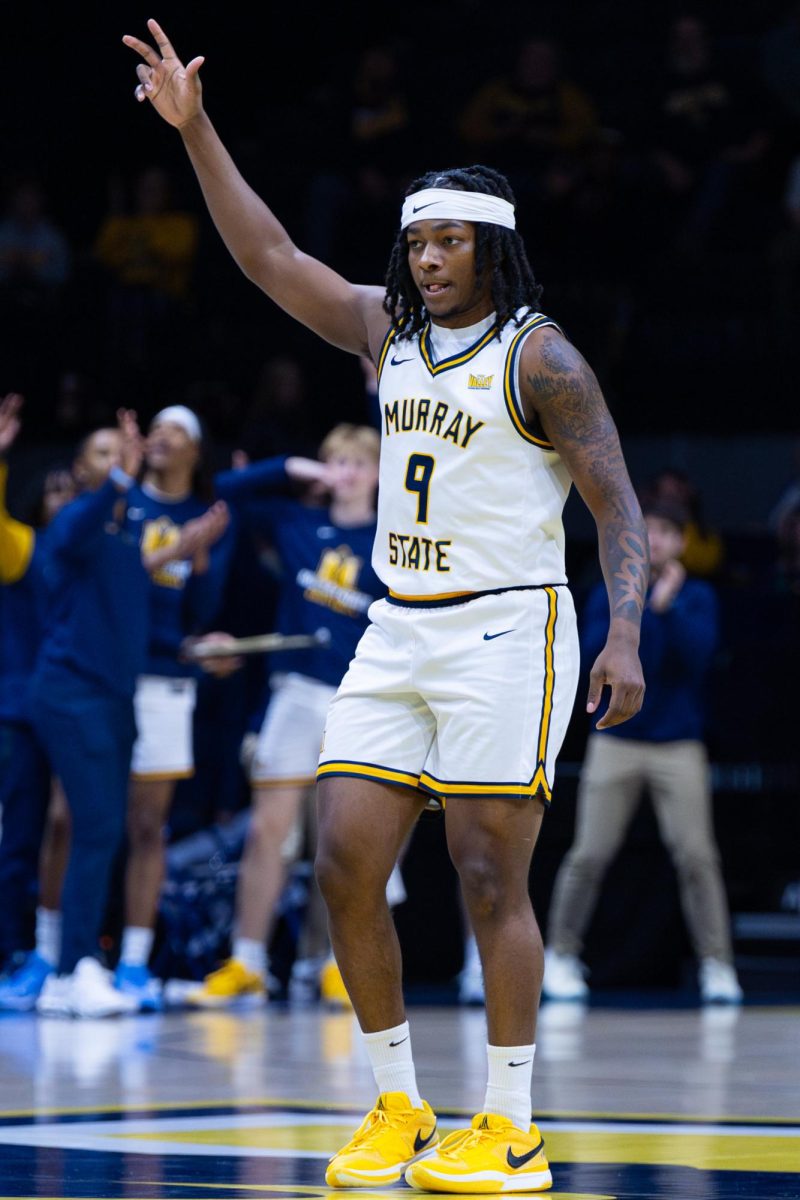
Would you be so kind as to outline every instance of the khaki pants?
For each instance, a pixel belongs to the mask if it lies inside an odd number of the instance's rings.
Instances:
[[[595,733],[590,737],[579,788],[575,840],[557,875],[550,912],[548,945],[558,952],[579,955],[607,867],[621,845],[639,803],[643,789],[648,788],[661,834],[676,869],[682,906],[696,957],[711,957],[732,963],[729,915],[712,823],[707,750],[701,742],[689,740],[658,744]]]

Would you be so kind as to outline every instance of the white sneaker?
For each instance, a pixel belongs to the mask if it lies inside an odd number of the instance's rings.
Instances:
[[[586,1000],[589,995],[589,989],[585,980],[586,968],[575,955],[559,953],[548,948],[545,952],[545,965],[542,995],[546,999],[567,1001],[571,1000],[578,1001]]]
[[[46,979],[43,987],[36,1001],[35,1007],[38,1014],[42,1016],[55,1017],[69,1017],[71,1013],[69,1002],[69,993],[71,982],[71,976],[60,976],[53,974]]]
[[[742,1002],[743,993],[733,966],[723,961],[708,957],[700,961],[698,973],[701,998],[704,1003],[738,1004]]]
[[[122,992],[114,987],[112,973],[104,969],[95,958],[87,956],[79,961],[71,977],[68,996],[69,1008],[72,1016],[79,1018],[97,1018],[130,1014],[138,1011],[139,1002],[136,997]]]

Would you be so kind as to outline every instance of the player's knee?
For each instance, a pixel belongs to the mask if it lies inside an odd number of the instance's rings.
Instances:
[[[315,860],[314,867],[317,884],[328,908],[339,907],[347,898],[348,893],[353,891],[353,882],[348,869],[348,865],[341,856],[331,846],[319,846]]]
[[[512,889],[511,882],[487,856],[469,856],[457,864],[457,868],[464,898],[473,921],[492,920],[507,906]]]

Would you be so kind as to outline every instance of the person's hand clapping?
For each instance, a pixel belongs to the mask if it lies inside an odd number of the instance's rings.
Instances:
[[[686,571],[682,564],[676,559],[671,559],[665,564],[652,588],[648,604],[651,610],[660,613],[667,611],[671,606],[684,584],[686,577]]]

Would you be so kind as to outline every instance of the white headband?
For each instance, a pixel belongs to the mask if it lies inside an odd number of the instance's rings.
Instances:
[[[194,412],[184,405],[173,405],[167,407],[156,414],[151,422],[150,429],[154,428],[157,424],[167,422],[174,424],[182,428],[192,441],[198,442],[202,441],[202,432],[199,420]]]
[[[511,229],[515,228],[514,206],[504,199],[482,193],[445,188],[428,188],[410,195],[404,201],[401,218],[401,230],[417,220],[434,219],[455,219],[499,225]]]

